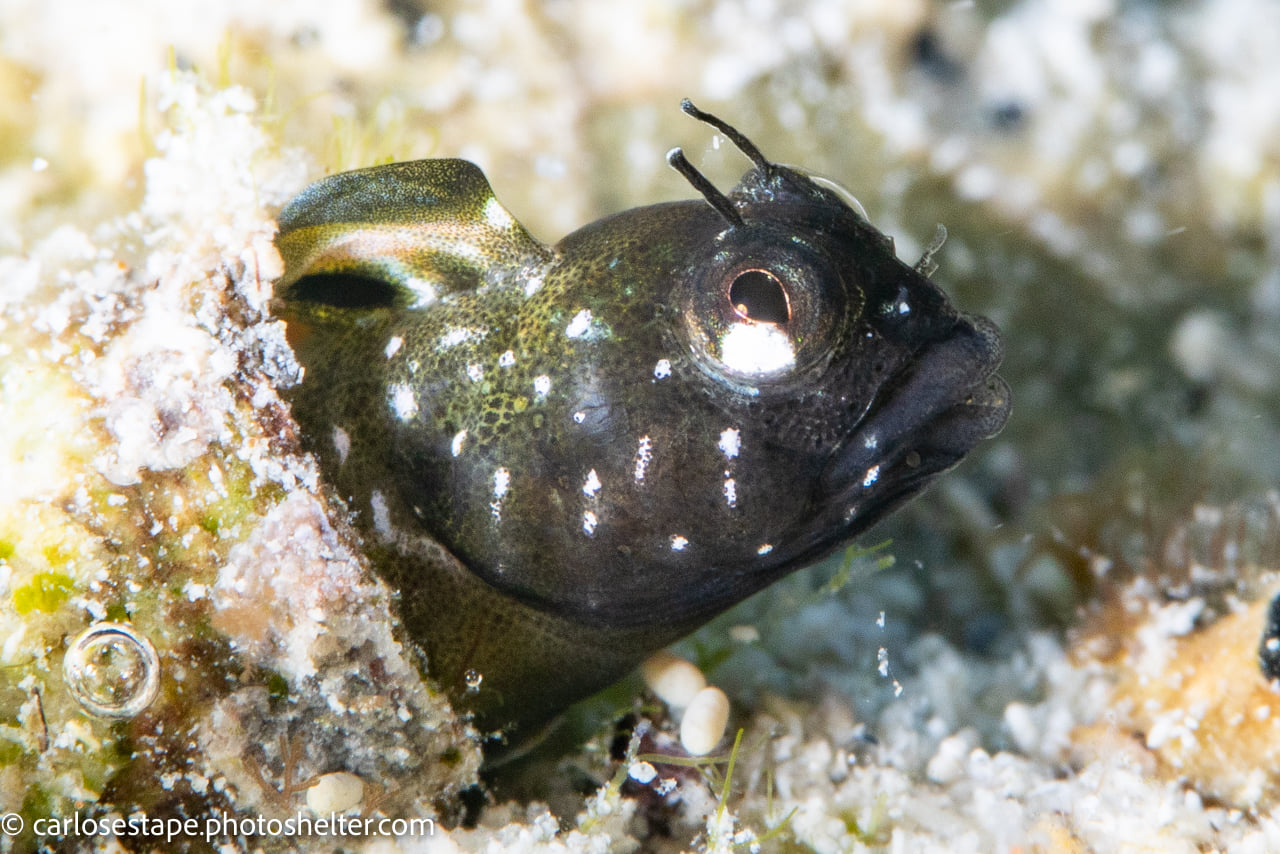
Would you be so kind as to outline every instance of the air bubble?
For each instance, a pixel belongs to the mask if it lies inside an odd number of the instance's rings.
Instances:
[[[113,718],[131,718],[145,710],[158,695],[160,671],[159,658],[151,642],[127,624],[105,622],[96,624],[77,636],[68,649],[63,660],[63,677],[68,690],[85,711],[95,716]]]
[[[474,693],[478,691],[483,681],[483,674],[474,669],[468,669],[464,675],[464,680],[468,693]]]

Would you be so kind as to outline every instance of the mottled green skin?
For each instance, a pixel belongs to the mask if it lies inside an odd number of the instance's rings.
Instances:
[[[890,242],[829,190],[793,169],[758,163],[729,198],[742,221],[733,223],[702,200],[650,206],[600,220],[549,249],[537,243],[499,207],[479,170],[462,160],[394,164],[337,176],[312,186],[282,212],[278,243],[287,264],[278,307],[306,376],[293,397],[294,410],[329,480],[353,508],[377,567],[401,593],[401,614],[409,635],[424,648],[432,675],[485,727],[525,734],[567,705],[618,678],[642,658],[785,574],[833,550],[891,510],[1004,424],[1008,391],[993,372],[1001,357],[998,336],[987,321],[960,315],[924,275],[896,260]],[[745,368],[725,337],[743,327],[785,338],[789,363]],[[767,271],[785,292],[785,322],[766,323],[754,298],[729,289],[749,271]]]

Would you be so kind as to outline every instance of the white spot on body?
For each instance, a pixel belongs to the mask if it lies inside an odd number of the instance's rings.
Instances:
[[[452,456],[457,457],[461,454],[464,448],[466,440],[468,436],[468,431],[464,429],[455,434],[451,443],[451,450]]]
[[[500,367],[505,368],[511,367],[515,364],[516,360],[514,352],[511,350],[507,350],[500,355],[498,363]]]
[[[449,349],[463,343],[474,340],[478,341],[483,339],[487,333],[484,329],[477,330],[467,327],[451,327],[439,340],[438,349]]]
[[[594,533],[598,524],[598,519],[595,513],[591,511],[585,511],[583,515],[583,521],[582,526],[584,534],[591,537]]]
[[[494,499],[489,505],[495,520],[501,521],[501,509],[502,503],[510,488],[510,471],[504,467],[499,467],[494,471],[493,480],[493,493]]]
[[[864,439],[864,447],[870,450],[875,449],[878,445],[878,435],[874,432],[867,435]]]
[[[770,553],[774,549],[773,545],[769,543],[765,543],[758,547],[757,554],[762,556]]]
[[[572,414],[572,420],[577,424],[582,424],[585,420],[585,413],[581,411],[578,411]]]
[[[730,477],[725,480],[723,486],[723,490],[726,501],[729,507],[733,508],[737,506],[736,485],[735,479]]]
[[[582,487],[583,494],[591,498],[596,498],[602,486],[602,484],[595,469],[590,470]]]
[[[789,337],[782,331],[772,324],[749,323],[736,323],[721,340],[720,359],[730,369],[743,374],[771,374],[795,366],[795,353]]]
[[[534,390],[536,395],[541,396],[546,396],[549,392],[551,388],[551,380],[549,376],[545,375],[540,375],[534,378]]]
[[[524,288],[525,297],[530,297],[540,290],[543,285],[544,281],[541,276],[532,276],[526,280]]]
[[[647,468],[651,460],[653,455],[652,451],[653,447],[652,441],[648,435],[641,437],[638,444],[638,448],[635,460],[634,477],[635,481],[639,483],[644,481]]]
[[[674,534],[670,536],[670,546],[673,551],[683,551],[688,546],[689,540],[683,536],[678,534]]]
[[[512,217],[495,198],[491,198],[484,204],[483,215],[486,223],[495,230],[503,231],[510,230],[514,224]]]
[[[472,363],[467,365],[466,371],[469,378],[474,382],[480,382],[483,378],[483,368],[481,365]]]
[[[394,384],[390,387],[392,407],[400,421],[409,421],[418,413],[419,409],[416,396],[411,388],[402,384]]]
[[[862,482],[862,486],[865,488],[872,486],[878,479],[880,471],[880,465],[876,464],[869,468],[866,473]]]
[[[736,428],[727,428],[720,434],[718,446],[725,455],[727,459],[735,459],[739,454],[741,445],[740,438],[740,430]]]
[[[403,338],[400,336],[394,336],[389,339],[385,349],[385,355],[387,359],[391,359],[401,348],[403,344]]]
[[[663,358],[658,360],[654,367],[653,376],[657,379],[665,379],[671,375],[671,362],[667,359]]]
[[[411,277],[404,281],[403,285],[415,294],[415,299],[411,308],[423,308],[434,304],[438,299],[438,292],[435,283],[422,279]]]
[[[350,451],[351,443],[350,437],[348,433],[340,427],[336,426],[333,428],[332,441],[333,447],[338,455],[340,464],[345,464]]]
[[[590,309],[582,309],[574,316],[566,328],[565,332],[566,336],[572,339],[584,337],[589,332],[593,317]]]
[[[504,467],[499,467],[494,471],[493,480],[493,494],[495,499],[500,500],[504,498],[509,492],[510,484],[510,473],[508,469]]]

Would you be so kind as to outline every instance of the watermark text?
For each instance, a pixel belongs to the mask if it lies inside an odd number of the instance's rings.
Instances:
[[[32,830],[37,837],[145,837],[170,842],[178,838],[202,838],[207,841],[231,837],[377,836],[418,837],[435,835],[435,822],[427,818],[395,818],[354,816],[336,813],[318,816],[305,810],[283,819],[218,812],[201,817],[150,817],[138,812],[127,817],[115,816],[93,817],[76,814],[64,817],[37,818],[32,823]],[[9,836],[19,835],[25,828],[25,820],[18,812],[0,815],[0,833]]]

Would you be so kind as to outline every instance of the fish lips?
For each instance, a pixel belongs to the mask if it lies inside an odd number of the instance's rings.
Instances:
[[[932,479],[956,465],[979,442],[1000,432],[1010,415],[1011,396],[1007,384],[995,372],[1003,356],[998,329],[987,318],[960,315],[947,334],[927,344],[913,355],[906,367],[882,384],[867,412],[831,458],[820,483],[824,506],[842,514],[846,536],[864,530],[925,487]]]

